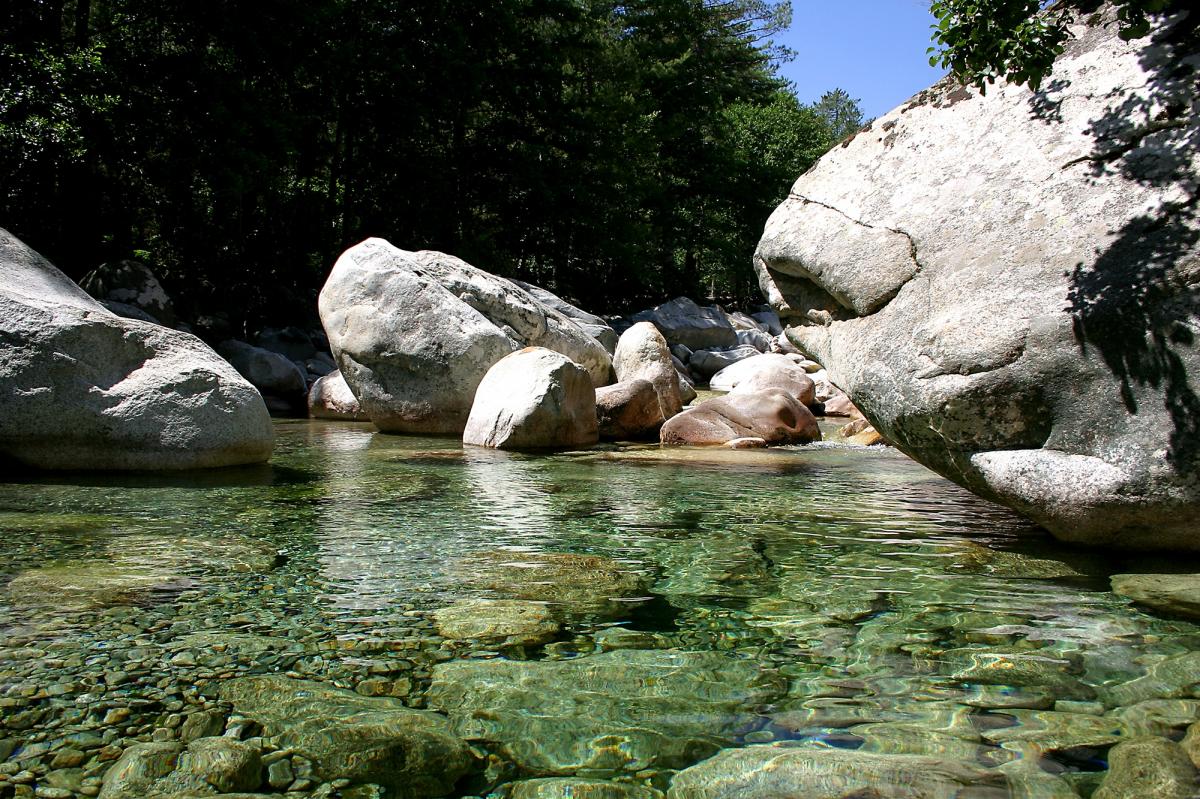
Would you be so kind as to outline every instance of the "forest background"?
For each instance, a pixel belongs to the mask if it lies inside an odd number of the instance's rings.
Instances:
[[[681,294],[738,303],[760,302],[749,260],[766,219],[800,172],[865,121],[854,99],[833,88],[814,104],[801,103],[777,70],[792,55],[774,39],[790,23],[791,4],[748,0],[498,0],[489,3],[407,0],[17,0],[0,23],[0,215],[3,225],[77,279],[103,261],[134,257],[150,264],[189,317],[220,313],[237,329],[302,321],[337,254],[366,236],[383,236],[404,249],[436,249],[457,255],[488,271],[541,284],[594,311],[625,312]]]

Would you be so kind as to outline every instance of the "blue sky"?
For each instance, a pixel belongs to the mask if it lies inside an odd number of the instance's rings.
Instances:
[[[930,46],[930,25],[933,21],[927,0],[792,0],[793,24],[777,41],[797,51],[795,60],[783,66],[780,73],[795,84],[797,96],[803,102],[812,102],[827,90],[840,87],[859,100],[867,118],[880,116],[943,76],[944,72],[928,66],[926,49]]]

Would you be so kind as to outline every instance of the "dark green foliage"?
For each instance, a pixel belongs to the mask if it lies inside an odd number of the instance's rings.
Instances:
[[[188,314],[226,312],[235,323],[252,325],[315,312],[313,299],[335,257],[348,245],[374,234],[408,249],[433,248],[452,252],[490,271],[540,282],[599,310],[682,293],[745,294],[753,284],[749,257],[774,200],[834,139],[785,92],[773,66],[788,54],[770,40],[790,20],[790,5],[759,0],[502,0],[492,3],[398,0],[18,0],[0,18],[0,222],[76,277],[103,260],[146,254]]]
[[[1073,11],[1098,5],[1094,0],[1060,0],[1052,4],[1042,0],[932,0],[931,11],[937,19],[932,38],[940,48],[929,47],[931,65],[944,67],[965,83],[975,85],[982,92],[999,78],[1017,84],[1028,84],[1035,92],[1048,74],[1070,35],[1067,25]],[[1150,30],[1150,16],[1184,7],[1182,0],[1116,0],[1121,38],[1128,40],[1145,36]]]

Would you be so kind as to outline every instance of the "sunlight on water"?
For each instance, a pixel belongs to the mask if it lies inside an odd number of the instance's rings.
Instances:
[[[51,763],[70,736],[93,735],[107,748],[85,749],[72,789],[93,785],[120,750],[140,740],[175,740],[181,716],[216,711],[219,735],[229,710],[221,685],[249,673],[314,680],[439,713],[485,757],[462,776],[452,796],[506,795],[521,778],[571,776],[665,791],[674,773],[726,748],[785,741],[798,748],[931,756],[988,770],[1017,760],[1086,794],[1114,741],[1144,733],[1177,737],[1198,712],[1191,660],[1200,640],[1194,624],[1150,616],[1107,590],[1110,573],[1196,568],[1194,563],[1139,560],[1061,548],[1011,512],[982,501],[890,450],[825,447],[746,451],[606,447],[545,457],[461,448],[455,441],[378,435],[367,425],[280,421],[278,453],[269,467],[186,475],[9,477],[0,487],[0,757],[24,767]]]

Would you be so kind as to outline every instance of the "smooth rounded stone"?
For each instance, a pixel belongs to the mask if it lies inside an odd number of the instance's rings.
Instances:
[[[128,306],[149,316],[152,322],[172,328],[179,321],[171,299],[154,273],[143,263],[133,260],[122,260],[115,262],[102,264],[87,274],[80,282],[80,287],[99,302]]]
[[[638,322],[622,333],[613,356],[613,367],[618,383],[627,383],[641,378],[652,383],[657,393],[663,418],[668,419],[679,413],[683,406],[680,386],[682,378],[674,366],[666,340],[658,329],[650,322]]]
[[[1200,245],[1200,216],[1176,210],[1195,204],[1200,176],[1196,114],[1188,111],[1153,136],[1145,128],[1155,108],[1191,108],[1195,93],[1190,64],[1194,51],[1183,16],[1157,16],[1150,35],[1127,42],[1120,36],[1113,5],[1097,13],[1075,11],[1070,39],[1054,66],[1055,87],[1039,92],[1011,84],[982,93],[948,77],[876,121],[803,174],[768,221],[754,259],[761,287],[789,326],[791,339],[821,362],[888,440],[918,461],[980,495],[1026,515],[1065,541],[1133,549],[1200,549],[1200,437],[1196,432],[1200,348],[1192,345],[1197,315],[1193,271]]]
[[[236,712],[260,723],[275,745],[292,749],[314,762],[317,775],[326,780],[345,778],[355,782],[380,784],[404,799],[445,795],[473,764],[468,746],[454,734],[445,718],[435,713],[408,708],[398,699],[364,696],[320,683],[275,675],[236,678],[220,684],[220,698],[232,704]]]
[[[848,732],[862,739],[862,745],[853,751],[866,753],[934,756],[951,760],[998,765],[1011,759],[1012,755],[996,745],[983,744],[978,741],[943,732],[915,723],[878,722],[849,726]]]
[[[754,393],[731,395],[706,400],[670,419],[664,424],[660,432],[660,442],[669,445],[720,445],[737,438],[754,437],[764,439],[769,445],[802,444],[820,440],[821,436],[817,421],[811,412],[788,392],[778,389],[768,389]]]
[[[612,361],[602,345],[570,320],[512,282],[483,272],[454,257],[429,251],[407,252],[381,239],[369,239],[342,253],[320,294],[318,309],[341,373],[375,425],[387,432],[428,433],[462,433],[479,385],[489,369],[503,357],[526,346],[540,346],[560,352],[587,369],[595,385],[608,384]]]
[[[1129,706],[1148,699],[1161,699],[1181,697],[1200,697],[1200,652],[1188,652],[1158,660],[1149,666],[1145,675],[1114,686],[1104,686],[1103,699],[1111,706]]]
[[[1011,792],[1011,799],[1080,799],[1079,795],[1067,780],[1043,770],[1038,764],[1038,757],[1029,758],[1021,757],[997,766],[996,770],[1005,775]]]
[[[65,561],[25,570],[17,574],[7,586],[9,598],[16,604],[78,609],[95,608],[138,603],[177,593],[195,583],[186,573],[202,567],[210,573],[266,573],[279,563],[280,553],[273,545],[237,535],[228,535],[210,539],[188,536],[164,536],[138,534],[114,537],[95,559]]]
[[[308,389],[305,374],[289,357],[233,338],[220,343],[217,348],[218,353],[227,359],[241,375],[262,392],[288,397],[304,393]]]
[[[596,412],[600,439],[629,441],[647,438],[655,438],[665,419],[655,385],[641,377],[596,389]]]
[[[1030,579],[1058,579],[1072,577],[1081,577],[1094,570],[1103,570],[1103,564],[1099,559],[1089,556],[1075,557],[1071,562],[1010,551],[967,540],[956,543],[952,556],[952,568],[970,573],[986,574],[1004,577],[1018,577]]]
[[[1044,688],[991,685],[974,685],[969,687],[966,693],[960,700],[963,704],[985,709],[1006,709],[1015,708],[1037,710],[1046,710],[1057,707],[1055,694],[1052,690]]]
[[[1130,598],[1137,604],[1175,616],[1200,619],[1200,574],[1120,574],[1112,576],[1111,582],[1114,593]]]
[[[134,744],[125,750],[115,764],[105,772],[99,799],[141,799],[154,795],[158,782],[173,772],[184,746],[175,742]]]
[[[0,417],[0,459],[42,469],[103,470],[147,470],[201,468],[263,462],[272,454],[274,434],[262,397],[238,372],[196,337],[160,326],[120,317],[102,307],[51,264],[6,231],[0,229],[0,337],[7,341],[4,359],[0,359],[0,382],[5,386],[5,408]]]
[[[628,599],[645,598],[650,585],[646,576],[603,556],[556,553],[495,551],[472,554],[459,561],[455,570],[464,585],[489,590],[508,597],[547,603],[557,612],[568,615],[582,615],[612,618],[627,615],[634,606]]]
[[[739,345],[726,350],[698,350],[694,353],[688,363],[689,369],[699,377],[709,379],[723,370],[741,361],[757,357],[762,354],[755,347],[744,345]]]
[[[1143,737],[1121,742],[1108,753],[1109,768],[1102,783],[1091,799],[1194,799],[1200,791],[1196,768],[1182,748],[1176,743],[1161,737]]]
[[[192,583],[175,571],[167,568],[149,569],[136,562],[75,561],[32,569],[18,574],[7,586],[9,599],[16,605],[31,606],[49,606],[66,610],[79,610],[137,604],[150,601],[157,595],[162,597],[182,591]]]
[[[739,346],[750,346],[762,353],[772,352],[773,337],[762,331],[758,330],[737,330],[736,334]]]
[[[369,417],[364,411],[340,372],[335,369],[313,383],[307,395],[309,415],[314,418],[354,421],[369,421]]]
[[[517,449],[569,448],[593,444],[598,441],[596,392],[588,372],[563,354],[540,347],[528,347],[503,358],[491,367],[480,383],[463,434],[463,443],[508,450]]]
[[[671,345],[682,344],[693,350],[733,347],[737,344],[736,332],[723,311],[718,306],[702,307],[687,297],[679,297],[649,310],[639,312],[630,317],[633,322],[650,322],[657,328]]]
[[[929,799],[933,797],[957,797],[961,799],[1009,799],[1007,780],[1001,773],[981,768],[971,763],[925,756],[873,754],[833,749],[813,749],[771,745],[756,745],[738,749],[728,749],[675,775],[667,795],[669,799],[798,799],[856,799],[869,796],[873,799]]]
[[[574,778],[544,778],[508,783],[489,796],[489,799],[552,799],[663,799],[664,795],[660,791],[645,786],[605,781]]]
[[[823,401],[824,411],[824,415],[829,416],[840,416],[854,418],[864,418],[861,412],[850,400],[848,396],[843,393],[839,393]]]
[[[607,352],[612,354],[615,350],[619,334],[602,318],[579,308],[544,288],[518,280],[512,280],[514,284],[528,292],[544,305],[562,314],[575,322],[589,335],[597,339]]]
[[[693,402],[698,396],[694,383],[688,374],[685,369],[677,369],[678,385],[681,403],[685,406]]]
[[[1184,738],[1181,742],[1181,746],[1188,755],[1196,767],[1200,769],[1200,723],[1190,725]]]
[[[218,710],[207,710],[190,714],[183,721],[180,730],[180,739],[183,743],[187,744],[198,739],[219,735],[223,732],[226,722],[225,714]]]
[[[741,437],[726,442],[722,445],[729,449],[735,450],[750,449],[760,449],[768,447],[768,443],[765,439],[758,437]]]
[[[222,793],[244,792],[258,788],[262,780],[263,767],[260,749],[238,740],[226,737],[204,737],[189,743],[185,752],[179,756],[178,768],[195,776]]]
[[[638,649],[645,650],[665,648],[669,645],[668,639],[659,634],[630,629],[625,627],[611,627],[600,630],[593,637],[594,643],[604,651],[610,651],[624,649]]]
[[[750,393],[768,388],[779,388],[787,391],[804,405],[815,404],[815,385],[804,369],[793,362],[788,356],[780,354],[762,354],[735,363],[714,374],[710,381],[710,389],[738,393]]]
[[[715,652],[619,650],[559,661],[466,660],[436,664],[427,698],[428,707],[449,714],[457,733],[471,741],[486,741],[495,751],[535,776],[565,776],[586,770],[588,777],[633,774],[648,768],[680,768],[711,754],[762,723],[754,709],[783,695],[785,680],[754,662]]]
[[[852,422],[837,431],[838,436],[843,438],[847,443],[859,446],[873,446],[887,443],[878,430],[864,419],[860,419]]]
[[[561,626],[545,603],[523,600],[465,599],[437,611],[433,615],[439,634],[446,638],[457,640],[476,640],[493,643],[500,646],[535,646],[553,639]]]
[[[1050,711],[1011,709],[1004,713],[1016,722],[1011,726],[981,731],[982,737],[989,742],[1002,745],[1012,742],[1033,744],[1042,753],[1083,747],[1102,748],[1127,738],[1130,732],[1123,722],[1112,717]]]

